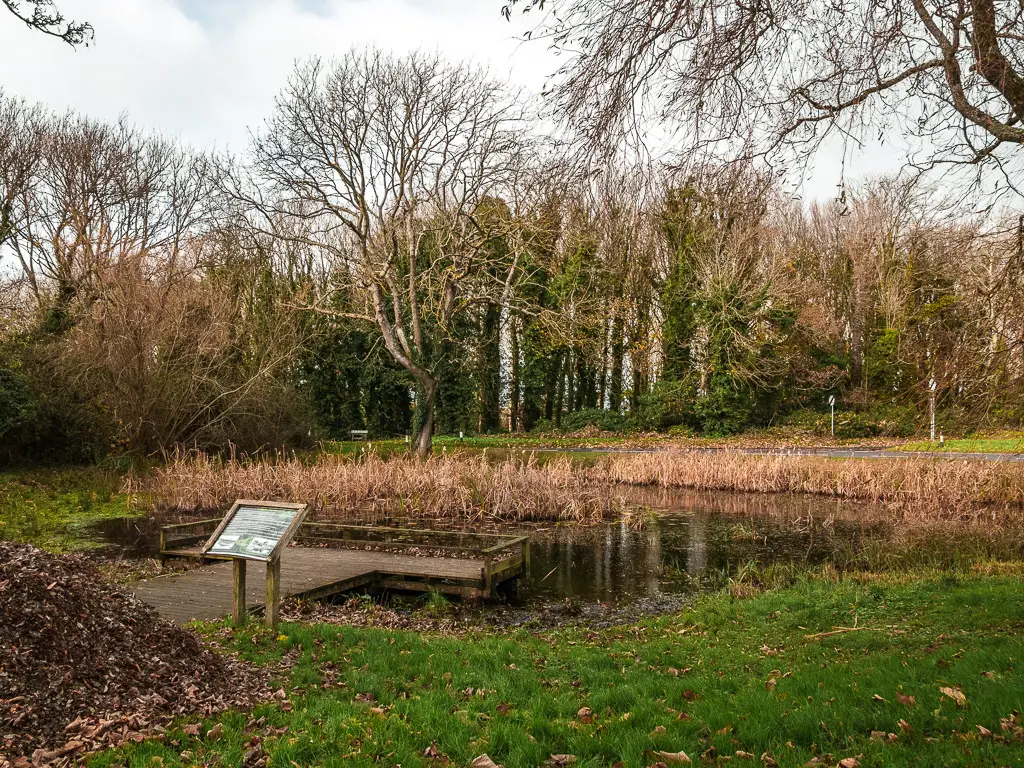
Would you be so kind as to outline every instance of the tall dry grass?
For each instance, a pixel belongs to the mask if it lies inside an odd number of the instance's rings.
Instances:
[[[159,511],[220,511],[238,498],[302,501],[309,505],[311,513],[319,519],[342,519],[368,513],[466,520],[481,519],[522,522],[559,520],[588,522],[608,518],[621,511],[622,505],[602,488],[595,488],[586,474],[565,457],[540,466],[535,460],[490,462],[483,456],[471,457],[440,456],[421,462],[403,457],[380,458],[372,454],[354,460],[325,455],[314,463],[280,457],[255,460],[219,459],[201,453],[173,456],[146,485]]]
[[[951,515],[975,516],[989,514],[994,510],[1020,509],[1024,504],[1024,463],[955,460],[926,458],[862,459],[840,459],[815,456],[767,455],[721,452],[714,453],[667,451],[655,453],[607,457],[591,469],[593,478],[614,484],[778,494],[783,493],[811,494],[881,503],[907,514],[937,517]]]
[[[370,454],[355,460],[326,455],[313,462],[284,457],[221,460],[202,454],[175,455],[148,480],[143,490],[152,494],[158,511],[221,511],[238,497],[305,501],[318,519],[344,519],[370,514],[457,520],[530,521],[598,521],[624,512],[623,486],[775,494],[807,494],[874,503],[898,513],[900,519],[939,520],[985,519],[1024,511],[1024,464],[920,458],[863,460],[820,457],[674,451],[657,453],[607,456],[588,466],[563,456],[540,464],[531,456],[489,462],[485,456],[445,455],[421,462],[401,457],[383,459]]]

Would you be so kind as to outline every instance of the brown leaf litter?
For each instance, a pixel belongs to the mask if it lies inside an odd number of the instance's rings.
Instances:
[[[165,724],[173,717],[190,714],[202,717],[230,708],[247,708],[269,696],[263,672],[204,647],[197,634],[164,621],[152,608],[105,581],[83,555],[56,556],[30,546],[0,543],[0,708],[0,765],[6,759],[14,765],[69,763],[81,756],[120,743],[163,737]]]

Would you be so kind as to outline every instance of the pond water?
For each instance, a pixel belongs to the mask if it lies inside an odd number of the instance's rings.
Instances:
[[[882,525],[864,521],[879,518],[865,512],[865,508],[811,497],[757,496],[732,494],[648,493],[629,491],[629,502],[655,513],[643,516],[643,523],[619,522],[587,526],[565,524],[511,529],[531,536],[531,583],[519,596],[560,600],[568,598],[582,602],[607,602],[683,594],[705,586],[716,586],[753,564],[762,567],[777,564],[812,566],[847,557],[869,538],[884,533]],[[92,530],[99,541],[114,545],[128,557],[154,556],[158,552],[159,528],[168,519],[130,518],[103,521]],[[423,522],[390,519],[358,522],[424,527]]]
[[[583,528],[561,527],[533,531],[531,548],[532,566],[530,593],[549,598],[572,598],[606,601],[688,592],[703,585],[718,585],[751,566],[791,565],[808,567],[846,559],[870,538],[886,534],[875,510],[808,497],[675,493],[631,493],[632,501],[657,513],[641,526],[618,523]]]

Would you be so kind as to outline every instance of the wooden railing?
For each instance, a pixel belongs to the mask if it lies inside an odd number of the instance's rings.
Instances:
[[[530,556],[529,537],[520,535],[507,535],[460,531],[447,531],[344,524],[324,522],[308,521],[302,523],[295,538],[296,543],[335,545],[343,548],[361,544],[375,544],[390,550],[430,549],[439,551],[439,556],[464,557],[481,560],[480,590],[489,595],[498,583],[517,576],[528,577],[530,572]],[[222,520],[216,518],[163,526],[160,532],[160,553],[162,558],[178,556],[201,557],[200,545],[206,541]]]

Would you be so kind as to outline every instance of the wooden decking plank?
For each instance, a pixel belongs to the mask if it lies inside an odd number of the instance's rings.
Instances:
[[[281,577],[283,598],[307,595],[318,597],[363,586],[380,578],[392,577],[431,580],[448,580],[483,584],[483,563],[478,560],[409,555],[402,553],[345,549],[290,547],[283,551]],[[137,584],[133,592],[138,598],[154,606],[165,617],[177,623],[187,623],[190,619],[211,620],[220,618],[232,612],[232,562],[226,561],[193,569],[183,573],[160,576]],[[251,609],[264,606],[266,570],[264,563],[251,561],[247,568],[246,599]]]

